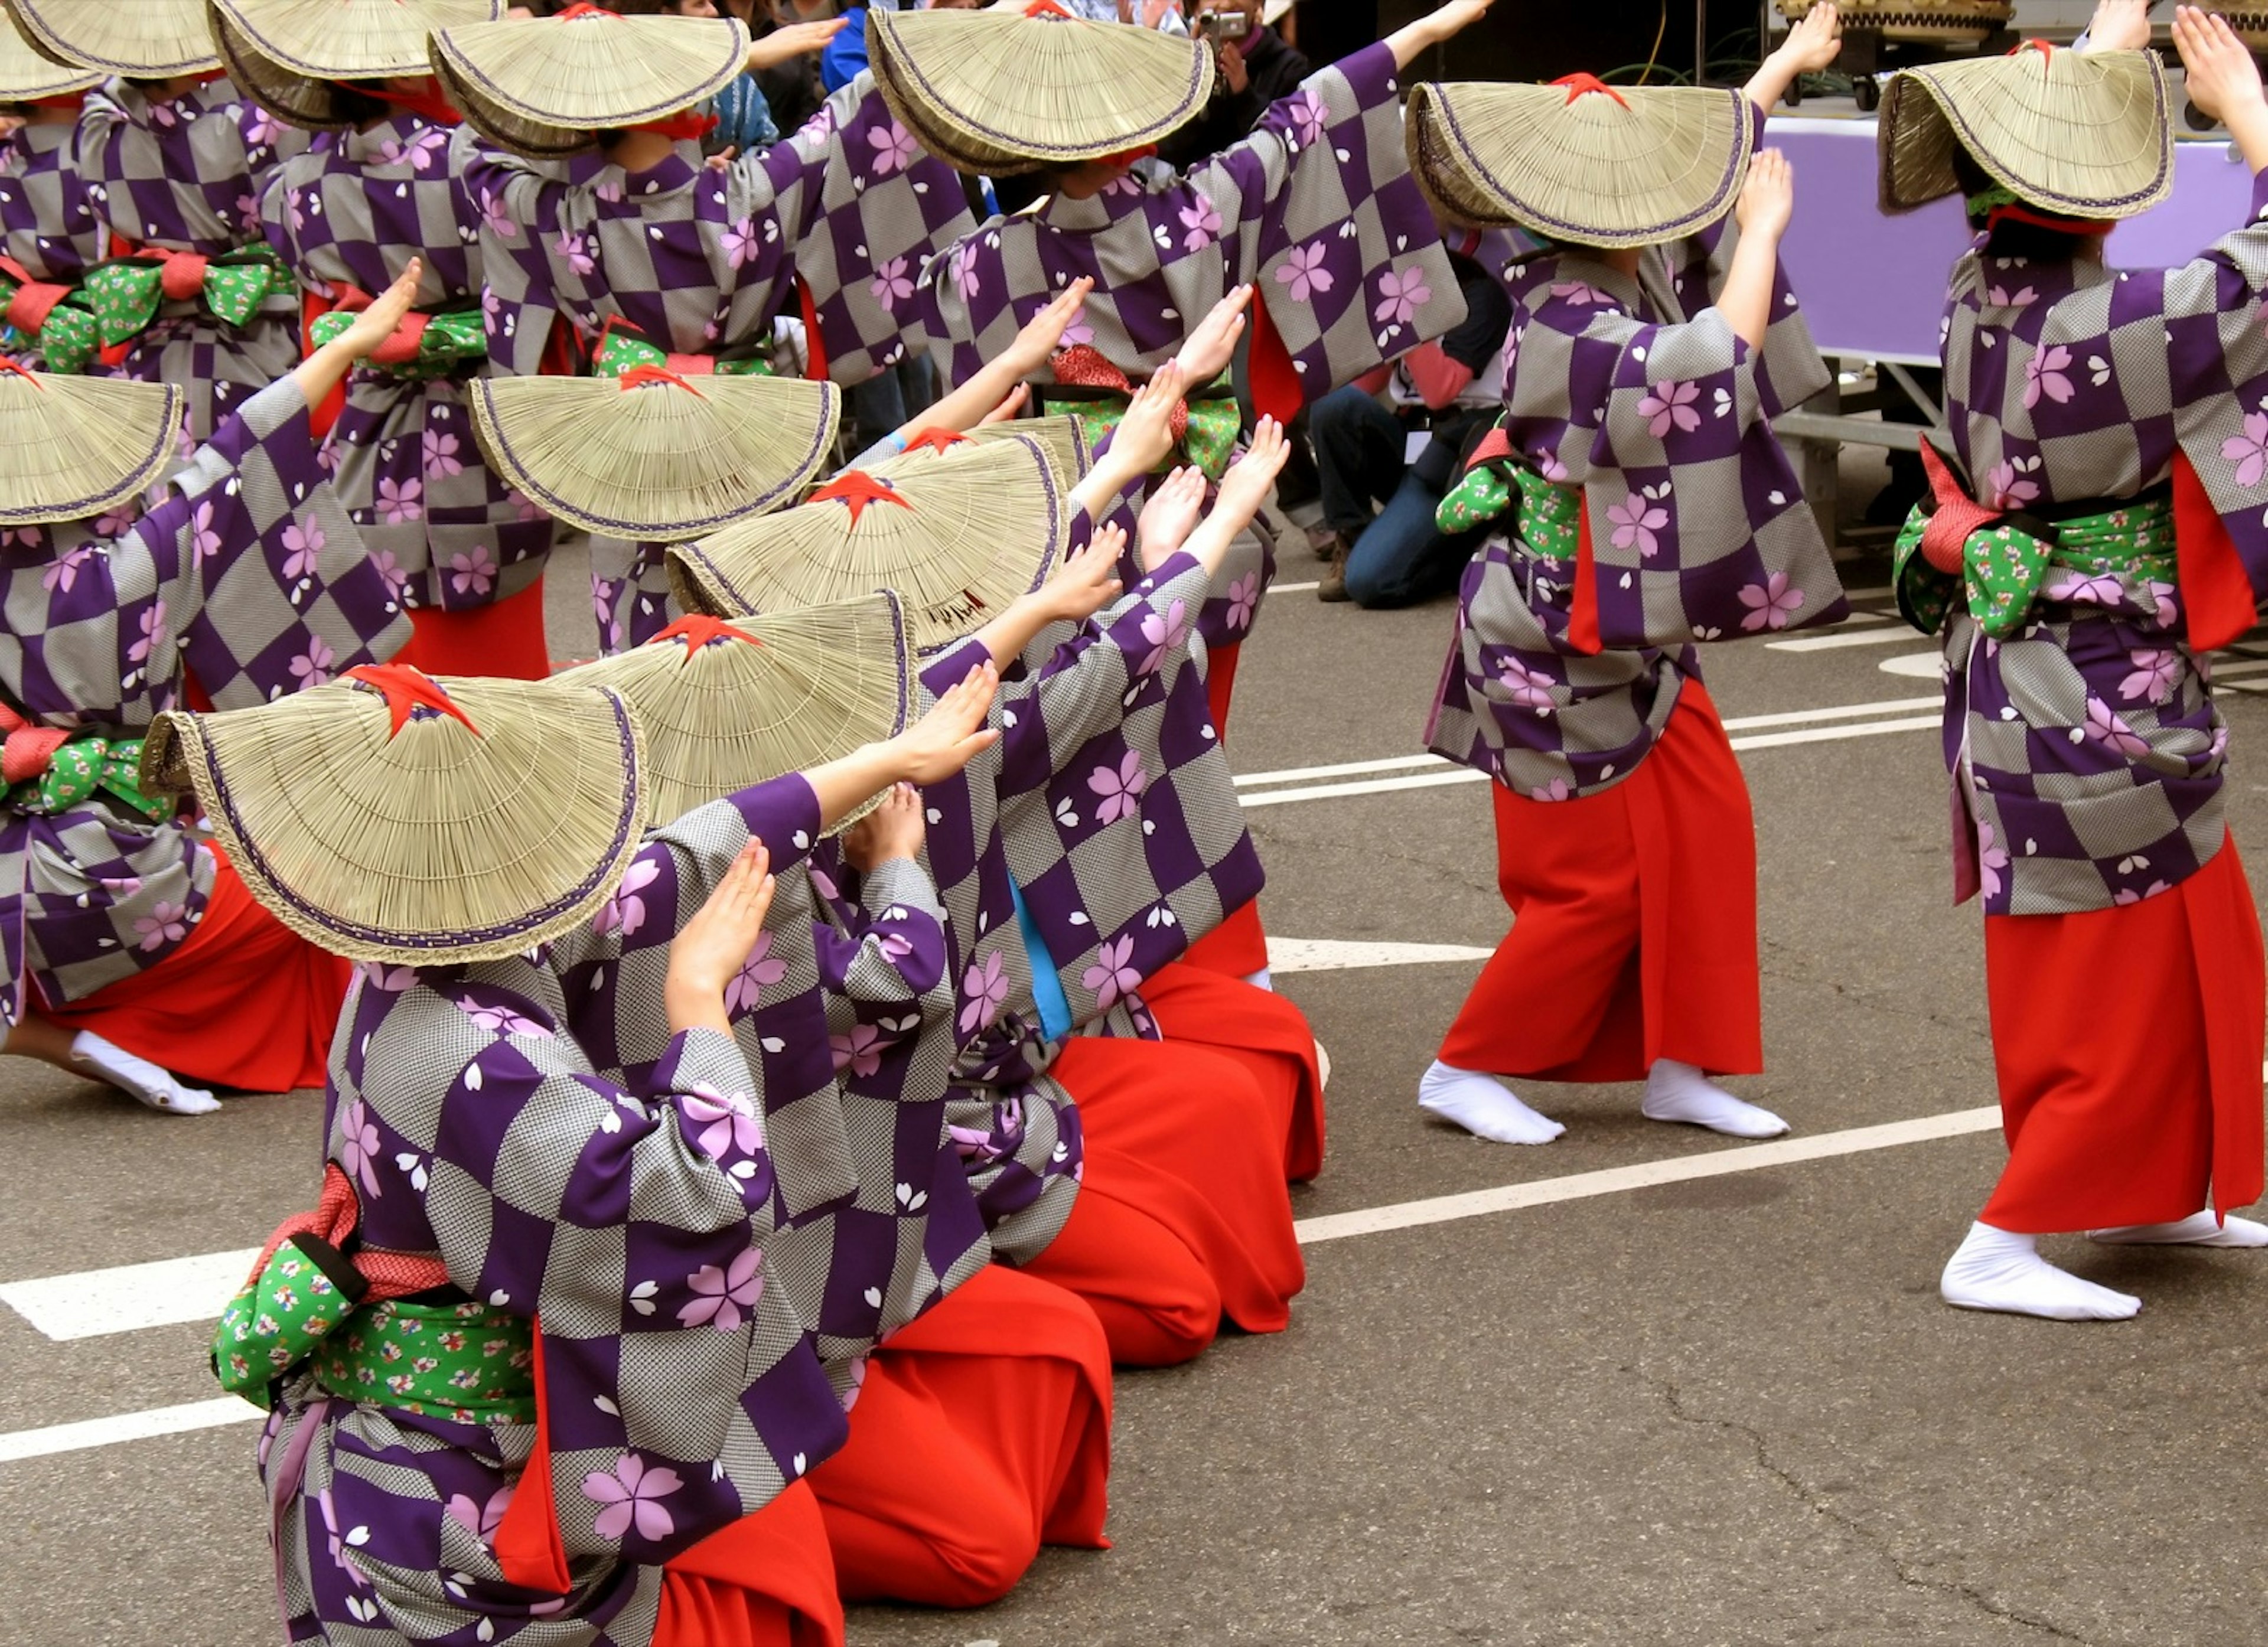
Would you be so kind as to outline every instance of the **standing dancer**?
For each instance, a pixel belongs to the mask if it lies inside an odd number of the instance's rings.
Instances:
[[[2268,1225],[2226,1216],[2263,1189],[2264,970],[2259,923],[2221,798],[2228,736],[2198,655],[2248,631],[2268,580],[2262,431],[2267,426],[2268,109],[2253,56],[2220,18],[2180,7],[2173,29],[2193,105],[2223,121],[2257,180],[2245,223],[2191,264],[2113,273],[2101,250],[2111,224],[2163,199],[2174,186],[2166,89],[2139,0],[2104,0],[2083,55],[2033,42],[2010,56],[1899,76],[1883,106],[1884,205],[1898,210],[1962,191],[1979,238],[1954,270],[1944,353],[1952,461],[1926,451],[1934,495],[1900,537],[1896,576],[1902,607],[1921,629],[1942,633],[1948,671],[1944,750],[1955,783],[1955,896],[1983,894],[1987,982],[2009,1164],[1942,1276],[1941,1295],[1953,1305],[2066,1320],[2125,1320],[2140,1300],[2069,1275],[2037,1254],[2038,1234],[2086,1230],[2102,1242],[2268,1246]]]
[[[806,925],[793,977],[749,983],[777,884],[822,831],[894,782],[935,781],[985,745],[982,675],[902,736],[699,808],[642,841],[643,738],[620,697],[585,684],[433,680],[397,665],[241,715],[167,717],[151,757],[158,777],[193,787],[270,909],[363,963],[334,1070],[322,1209],[284,1226],[217,1341],[224,1381],[274,1408],[260,1456],[272,1504],[279,1596],[293,1637],[365,1643],[541,1634],[641,1647],[840,1647],[842,1621],[824,1532],[804,1477],[844,1440],[838,1394],[771,1262],[773,1239],[819,1190],[788,1111],[839,1115]],[[342,1319],[310,1277],[320,1272],[357,1306]],[[905,934],[937,945],[933,919],[908,909]]]
[[[265,191],[261,216],[267,238],[306,292],[311,347],[345,327],[393,270],[415,255],[426,270],[415,313],[349,385],[330,428],[327,457],[341,495],[416,629],[401,659],[438,673],[539,679],[549,672],[541,586],[554,524],[483,461],[464,401],[465,384],[486,371],[479,215],[448,163],[451,131],[460,121],[429,73],[427,34],[433,26],[496,16],[502,0],[360,0],[319,9],[287,0],[224,0],[214,8],[217,36],[237,84],[279,121],[335,136],[276,167]]]
[[[1770,421],[1830,381],[1776,262],[1793,204],[1792,177],[1776,152],[1750,158],[1770,110],[1796,75],[1830,62],[1839,47],[1833,6],[1814,8],[1742,92],[1611,88],[1582,75],[1552,86],[1421,86],[1412,110],[1411,151],[1436,205],[1450,221],[1524,228],[1554,246],[1509,271],[1514,308],[1502,423],[1441,510],[1445,531],[1508,515],[1463,576],[1457,632],[1428,736],[1435,751],[1491,776],[1501,887],[1516,916],[1419,1085],[1423,1108],[1499,1143],[1543,1143],[1565,1130],[1505,1088],[1497,1074],[1569,1082],[1646,1081],[1643,1114],[1749,1138],[1778,1135],[1786,1124],[1705,1078],[1762,1069],[1753,823],[1739,767],[1699,676],[1691,643],[1835,620],[1845,607],[1827,548]],[[1738,200],[1738,244],[1720,238]]]
[[[249,396],[291,371],[301,357],[296,285],[261,231],[259,202],[272,167],[305,148],[306,138],[247,99],[222,71],[203,0],[9,0],[19,26],[42,48],[63,60],[122,77],[87,96],[78,125],[73,161],[112,255],[88,273],[83,291],[99,322],[107,364],[124,378],[181,386],[188,394],[188,442],[203,442]]]
[[[414,291],[415,268],[341,337],[229,416],[136,524],[132,505],[176,459],[185,392],[180,386],[43,377],[0,360],[0,452],[32,466],[0,484],[0,569],[11,618],[0,656],[8,796],[0,824],[0,961],[10,1031],[4,1049],[114,1085],[156,1110],[197,1114],[218,1107],[198,1082],[267,1092],[319,1085],[345,983],[343,968],[260,909],[228,860],[136,782],[143,732],[195,685],[224,707],[255,705],[393,654],[408,629],[318,464],[307,413],[392,331]]]
[[[70,156],[84,96],[104,78],[100,72],[63,66],[35,52],[8,15],[0,11],[0,125],[9,128],[0,143],[0,316],[9,344],[30,363],[57,372],[77,373],[93,365],[99,349],[94,315],[82,304],[63,307],[86,268],[103,258],[106,243]],[[52,334],[46,327],[60,309],[63,316]]]
[[[558,18],[448,29],[437,38],[437,53],[474,126],[502,149],[460,139],[455,158],[482,214],[492,344],[523,373],[537,369],[556,314],[567,323],[575,367],[617,377],[649,365],[687,375],[794,370],[774,340],[777,321],[801,318],[809,377],[856,385],[903,357],[900,309],[912,298],[910,269],[971,226],[957,174],[921,153],[863,77],[828,101],[805,128],[762,153],[704,165],[696,143],[705,122],[692,108],[735,77],[817,49],[838,25],[791,26],[751,44],[737,20],[619,16],[580,6]],[[603,537],[593,542],[593,600],[605,651],[648,640],[671,621],[662,544]],[[560,155],[597,150],[603,165],[563,181],[507,153]],[[551,78],[543,63],[572,63],[572,75]],[[637,109],[678,111],[640,120]]]

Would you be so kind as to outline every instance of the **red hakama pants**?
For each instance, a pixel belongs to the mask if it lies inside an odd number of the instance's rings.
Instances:
[[[1279,1133],[1285,1142],[1284,1175],[1293,1183],[1311,1180],[1321,1171],[1325,1144],[1324,1095],[1314,1038],[1302,1011],[1281,996],[1183,962],[1168,965],[1142,984],[1140,994],[1167,1042],[1198,1046],[1240,1063],[1252,1077],[1280,1123]]]
[[[535,680],[546,679],[552,673],[545,629],[542,580],[540,576],[534,584],[517,594],[484,607],[452,610],[431,607],[411,608],[413,638],[392,661],[411,665],[432,675],[475,676]]]
[[[710,1536],[665,1565],[659,1617],[652,1647],[844,1647],[844,1621],[820,1506],[807,1482],[796,1482],[762,1510]]]
[[[2131,905],[2067,915],[1987,915],[1984,947],[1995,1058],[2010,1159],[1980,1220],[2012,1232],[2043,1233],[2179,1221],[2211,1205],[2222,1213],[2252,1203],[2263,1194],[2263,1056],[2268,1035],[2268,985],[2259,917],[2233,839],[2204,869],[2170,891]]]
[[[1267,942],[1256,901],[1227,914],[1221,925],[1189,946],[1183,958],[1189,965],[1241,980],[1268,967]],[[1241,648],[1241,642],[1212,650],[1209,656],[1206,685],[1213,724],[1226,747],[1226,734]]]
[[[1515,916],[1512,930],[1486,965],[1437,1055],[1454,1068],[1572,1083],[1637,1081],[1664,1056],[1718,1074],[1752,1074],[1763,1069],[1753,820],[1746,786],[1715,708],[1699,682],[1689,679],[1660,739],[1629,778],[1602,793],[1562,803],[1534,802],[1493,784],[1501,889]]]
[[[186,1079],[255,1092],[283,1092],[325,1086],[330,1044],[351,975],[351,964],[318,948],[285,927],[255,901],[227,859],[216,849],[216,876],[204,915],[182,944],[157,965],[63,1007],[40,1006],[40,1015],[73,1031],[89,1031]]]
[[[822,1511],[841,1594],[845,1600],[895,1600],[943,1607],[981,1607],[1004,1599],[1026,1573],[1043,1543],[1104,1549],[1112,1398],[1108,1346],[1092,1309],[1060,1286],[994,1265],[885,1342],[872,1357],[851,1413],[848,1444],[809,1475]]]
[[[1050,1071],[1078,1100],[1085,1145],[1080,1193],[1064,1230],[1025,1270],[1079,1293],[1102,1321],[1115,1361],[1138,1367],[1176,1364],[1193,1359],[1211,1342],[1224,1317],[1248,1332],[1273,1333],[1289,1325],[1289,1301],[1305,1283],[1283,1171],[1283,1132],[1266,1099],[1243,1067],[1202,1048],[1128,1040],[1079,1037],[1071,1041]]]

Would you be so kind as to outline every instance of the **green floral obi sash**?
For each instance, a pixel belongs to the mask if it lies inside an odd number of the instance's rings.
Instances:
[[[1135,390],[1131,379],[1088,345],[1060,352],[1051,364],[1057,381],[1040,391],[1044,412],[1071,415],[1079,423],[1090,451],[1098,450],[1123,420]],[[1242,414],[1230,374],[1226,371],[1211,384],[1189,392],[1176,419],[1175,447],[1164,461],[1161,470],[1185,461],[1216,483],[1226,474],[1242,430]]]
[[[489,358],[483,318],[477,310],[462,310],[409,317],[425,322],[416,336],[414,352],[386,344],[366,363],[375,369],[404,381],[431,381],[468,375]],[[349,329],[359,316],[357,311],[335,310],[315,318],[310,327],[311,341],[317,348],[331,342]]]
[[[138,738],[113,739],[92,732],[69,737],[46,755],[47,768],[15,783],[6,790],[5,805],[15,812],[48,815],[67,812],[106,792],[131,810],[156,822],[175,816],[177,806],[171,799],[148,798],[137,786],[144,740]]]
[[[685,373],[681,370],[681,360],[641,336],[612,327],[604,334],[592,362],[592,376],[619,379],[642,368]],[[779,376],[766,347],[766,350],[743,357],[701,357],[701,362],[712,375]]]
[[[1894,583],[1902,614],[1924,634],[1937,634],[1957,599],[1987,638],[2002,639],[2022,629],[2051,573],[2061,570],[2090,578],[2109,578],[2138,593],[2152,583],[2177,583],[2174,511],[2169,497],[2160,496],[2133,500],[2107,512],[2072,517],[2047,524],[2020,516],[1998,521],[1971,533],[1964,541],[1961,577],[1940,570],[1919,551],[1930,516],[1919,506],[1911,514],[1894,547]]]
[[[1579,551],[1583,498],[1578,488],[1548,481],[1521,464],[1498,459],[1470,467],[1437,508],[1436,526],[1442,533],[1453,535],[1481,527],[1516,511],[1514,531],[1521,546],[1531,555],[1557,560],[1572,560]]]
[[[318,1345],[309,1363],[318,1387],[342,1399],[467,1423],[523,1423],[535,1421],[533,1327],[528,1320],[475,1300],[452,1305],[422,1305],[394,1300],[360,1308]]]

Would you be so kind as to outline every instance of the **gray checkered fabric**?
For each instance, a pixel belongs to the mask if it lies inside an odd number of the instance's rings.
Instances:
[[[35,724],[138,738],[159,711],[180,706],[184,676],[194,676],[219,709],[248,707],[394,654],[409,630],[315,460],[304,397],[288,379],[249,401],[163,489],[167,498],[136,522],[129,510],[99,520],[0,533],[8,557],[0,585],[8,621],[0,635],[0,689]],[[176,823],[151,821],[99,796],[77,810],[46,816],[10,810],[0,825],[0,982],[12,1020],[28,978],[50,1003],[72,1003],[167,958],[202,919],[214,871],[210,854]]]
[[[1848,608],[1828,549],[1770,420],[1822,388],[1829,378],[1784,277],[1776,285],[1764,349],[1752,351],[1712,306],[1732,261],[1719,229],[1646,253],[1635,280],[1577,247],[1525,259],[1506,271],[1515,320],[1507,342],[1504,462],[1559,489],[1580,533],[1549,531],[1522,511],[1491,538],[1464,575],[1457,636],[1427,739],[1437,753],[1490,773],[1521,797],[1550,803],[1597,793],[1631,776],[1668,721],[1683,677],[1697,674],[1692,645],[1839,621]]]
[[[2257,179],[2247,223],[2186,266],[2112,273],[2094,255],[2063,262],[1992,259],[1976,248],[1954,268],[1944,355],[1949,421],[1961,465],[1986,507],[2056,516],[2100,500],[2104,512],[2165,484],[2181,457],[2201,482],[2206,506],[2179,521],[2181,573],[2171,579],[2052,570],[2021,632],[1992,642],[1959,611],[1948,621],[1946,755],[1960,796],[1955,848],[1957,892],[1981,891],[1988,914],[2074,914],[2139,901],[2174,888],[2214,857],[2227,836],[2223,789],[2228,733],[2189,642],[2192,567],[2211,564],[2211,538],[2222,535],[2257,603],[2268,585],[2268,337],[2261,324],[2268,285],[2268,184]]]
[[[273,166],[307,147],[309,134],[278,122],[222,77],[172,99],[152,99],[131,82],[114,81],[85,98],[74,156],[92,209],[103,231],[131,246],[217,256],[261,239],[260,200]],[[299,358],[297,299],[287,290],[273,295],[248,325],[239,329],[215,318],[200,301],[167,302],[151,328],[133,342],[117,374],[141,380],[173,382],[188,390],[190,437],[206,439],[225,415],[294,366]]]
[[[93,215],[73,158],[75,130],[70,125],[26,124],[0,145],[0,252],[35,279],[66,284],[107,254],[107,236]]]

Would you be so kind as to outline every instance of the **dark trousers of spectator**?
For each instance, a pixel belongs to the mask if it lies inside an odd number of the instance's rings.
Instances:
[[[1454,453],[1444,454],[1439,439],[1416,464],[1405,460],[1410,425],[1359,386],[1350,386],[1334,392],[1312,407],[1311,427],[1320,473],[1323,520],[1347,545],[1344,575],[1348,596],[1362,607],[1381,608],[1412,605],[1454,588],[1479,540],[1476,533],[1447,536],[1437,530],[1434,517],[1453,474]],[[1373,518],[1373,501],[1383,504]]]

